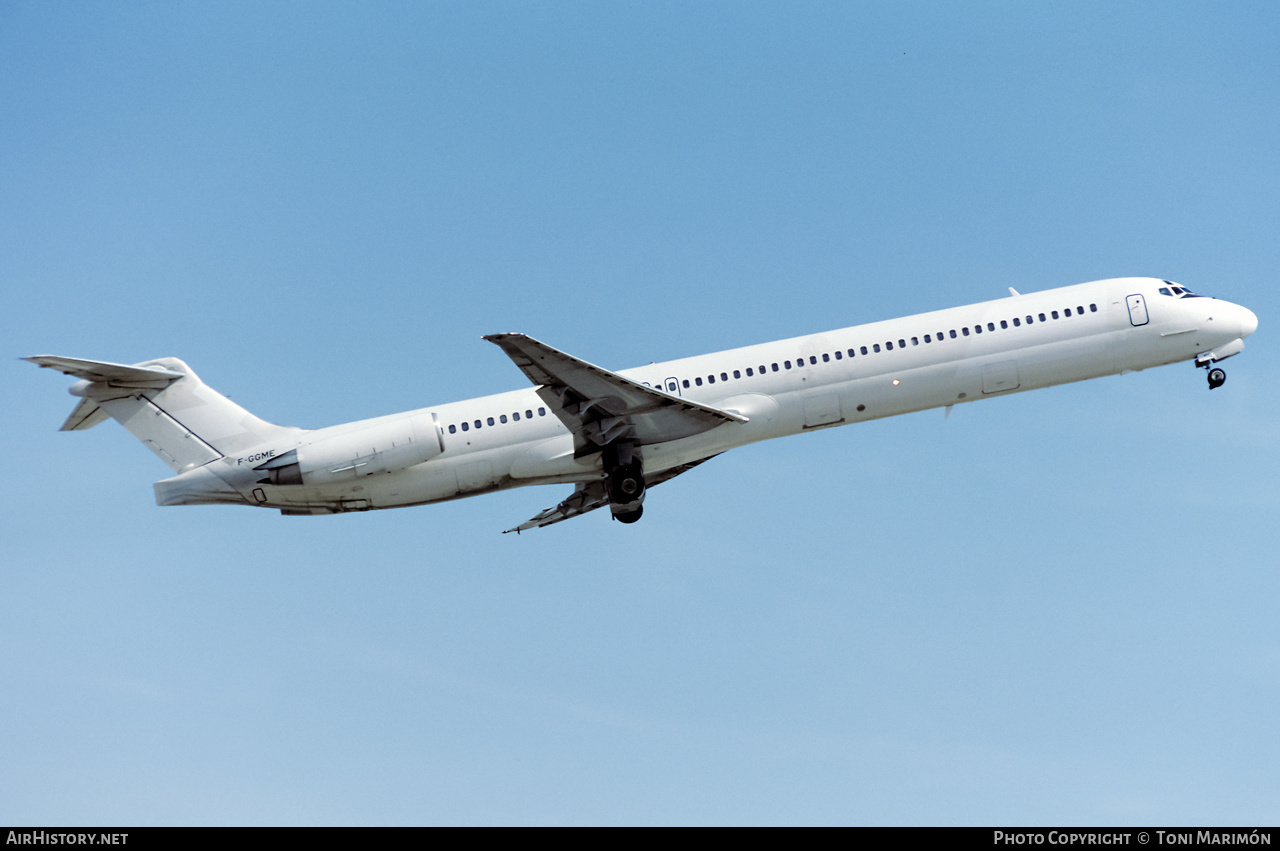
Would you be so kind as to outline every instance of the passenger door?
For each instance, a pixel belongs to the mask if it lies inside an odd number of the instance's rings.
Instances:
[[[1131,324],[1136,327],[1145,325],[1149,323],[1149,317],[1144,297],[1140,294],[1132,294],[1127,297],[1127,303]]]

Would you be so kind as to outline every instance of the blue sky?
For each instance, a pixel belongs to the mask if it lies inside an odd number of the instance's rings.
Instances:
[[[1277,430],[1274,275],[1280,266],[1280,69],[1276,4],[665,4],[58,4],[11,2],[0,16],[0,320],[9,356],[0,426],[15,451],[3,497],[0,821],[42,824],[435,824],[439,823],[1274,824],[1280,817]],[[498,533],[562,499],[568,488],[527,489],[431,507],[316,519],[225,507],[157,508],[149,485],[169,472],[117,425],[60,435],[69,381],[16,359],[43,352],[124,362],[178,355],[212,385],[271,422],[315,427],[521,387],[525,378],[480,334],[519,330],[606,367],[619,368],[1025,292],[1121,275],[1158,275],[1252,307],[1261,325],[1217,392],[1188,364],[840,429],[739,449],[650,494],[643,522],[626,528],[600,513],[518,537]]]

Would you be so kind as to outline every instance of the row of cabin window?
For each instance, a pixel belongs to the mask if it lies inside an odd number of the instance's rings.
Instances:
[[[508,416],[504,414],[496,418],[489,416],[486,420],[476,419],[473,424],[463,421],[460,428],[464,432],[469,431],[472,426],[478,430],[487,422],[490,427],[500,423],[504,424],[508,422]],[[458,430],[458,425],[450,424],[447,431],[451,434],[456,434]],[[511,420],[517,422],[521,420],[521,413],[517,411],[511,415]],[[524,412],[524,418],[532,420],[534,413],[530,408]],[[541,417],[547,414],[545,407],[539,407],[536,414]]]
[[[1032,325],[1037,320],[1042,323],[1072,316],[1072,308],[1067,307],[1060,313],[1056,309],[1047,314],[1025,315],[1025,324]],[[871,347],[847,348],[847,356],[853,359],[858,351],[863,355],[882,352],[881,344],[875,343]],[[970,337],[970,327],[962,327],[958,333],[954,328],[949,331],[949,337],[954,340],[959,336]],[[1024,321],[1021,317],[1011,319],[1013,327],[1020,327]],[[973,334],[983,334],[983,325],[973,325]],[[794,366],[789,359],[782,363],[782,369],[789,370]],[[708,384],[715,384],[718,378],[713,373],[706,378]],[[894,341],[887,341],[884,345],[885,351],[893,351]],[[996,322],[987,322],[986,331],[996,331]],[[729,381],[729,373],[723,372],[718,375],[721,382]],[[947,338],[947,332],[939,332],[936,336],[939,343]],[[1074,308],[1076,315],[1083,315],[1086,309],[1081,305]],[[1001,320],[998,325],[1002,329],[1009,329],[1009,320]],[[697,376],[693,381],[694,386],[703,386],[703,378]],[[817,365],[818,356],[808,356],[809,365]],[[907,348],[906,338],[896,341],[899,348]],[[912,347],[920,344],[920,338],[914,336],[910,338]],[[924,334],[925,344],[934,342],[932,334]],[[821,355],[822,362],[830,362],[831,354],[825,353]],[[843,360],[843,353],[838,350],[833,354],[836,360]],[[802,357],[795,362],[796,367],[803,367],[806,360]],[[772,372],[780,372],[779,363],[771,363]],[[768,371],[762,363],[757,369],[762,376]],[[740,370],[734,370],[732,374],[735,379],[743,378]],[[747,377],[751,377],[756,373],[749,367],[744,370]],[[1097,305],[1090,303],[1089,312],[1097,313]],[[689,378],[682,381],[684,389],[691,386]]]

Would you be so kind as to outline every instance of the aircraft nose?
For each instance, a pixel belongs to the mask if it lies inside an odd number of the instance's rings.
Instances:
[[[1247,337],[1256,331],[1258,324],[1258,320],[1256,314],[1252,311],[1246,308],[1241,307],[1242,314],[1241,321],[1241,337]]]

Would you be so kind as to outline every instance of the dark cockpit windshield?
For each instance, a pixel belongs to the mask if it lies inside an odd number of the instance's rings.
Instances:
[[[1190,298],[1203,297],[1194,293],[1188,288],[1170,281],[1166,280],[1162,282],[1167,285],[1159,288],[1158,292],[1162,295],[1178,298]]]

